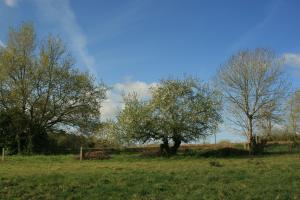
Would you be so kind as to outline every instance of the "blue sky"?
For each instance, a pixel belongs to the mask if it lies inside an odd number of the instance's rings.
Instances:
[[[105,117],[112,117],[122,106],[120,93],[135,90],[139,92],[141,96],[149,96],[148,87],[164,77],[179,77],[185,74],[198,76],[205,81],[209,81],[215,74],[219,66],[227,60],[229,56],[241,49],[260,47],[272,48],[280,56],[286,56],[286,70],[294,88],[300,87],[300,11],[300,1],[294,0],[193,0],[186,1],[180,0],[88,0],[3,0],[0,4],[0,45],[5,43],[9,26],[17,26],[26,21],[33,22],[37,31],[38,38],[41,39],[49,34],[58,35],[64,40],[76,59],[78,68],[82,70],[89,70],[98,79],[113,87],[108,96],[104,113]],[[220,137],[235,140],[240,138],[227,133],[222,133]]]

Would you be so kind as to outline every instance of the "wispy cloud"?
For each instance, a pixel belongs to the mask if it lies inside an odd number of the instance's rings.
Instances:
[[[139,81],[128,81],[124,83],[118,83],[114,84],[112,90],[109,91],[107,100],[104,103],[101,111],[102,113],[102,117],[105,119],[109,119],[115,117],[120,110],[124,108],[123,95],[126,95],[130,93],[134,92],[141,98],[147,98],[151,97],[150,88],[155,86],[158,84],[156,83],[147,83]]]
[[[44,20],[51,22],[59,26],[59,27],[68,37],[70,41],[70,44],[72,48],[79,57],[83,64],[87,67],[90,72],[94,74],[95,60],[93,56],[88,52],[87,47],[87,39],[77,22],[76,17],[70,5],[70,0],[62,0],[58,1],[52,0],[34,0],[35,4],[36,4],[39,11]]]
[[[228,51],[230,52],[235,51],[241,47],[242,46],[248,43],[252,38],[256,37],[258,32],[266,26],[272,19],[279,9],[282,2],[282,0],[273,1],[270,7],[266,13],[265,17],[260,20],[256,25],[252,27],[243,34],[242,34],[240,38],[239,38],[229,47]]]
[[[101,29],[96,29],[95,32],[97,36],[97,41],[101,42],[107,40],[109,40],[127,31],[130,27],[134,27],[134,24],[140,22],[145,16],[144,8],[146,8],[150,3],[150,1],[129,1],[124,4],[122,9],[118,10],[117,14],[112,12],[111,14],[108,18],[103,21],[98,22],[101,24]]]
[[[9,7],[15,7],[17,5],[18,1],[19,0],[4,0],[5,5]]]
[[[5,45],[0,39],[0,47],[5,47]]]
[[[285,60],[286,64],[287,64],[292,67],[295,67],[299,68],[300,66],[300,52],[299,54],[291,53],[285,53],[283,56],[283,57]]]

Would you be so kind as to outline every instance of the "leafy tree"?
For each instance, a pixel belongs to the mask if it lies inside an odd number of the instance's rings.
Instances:
[[[220,112],[221,104],[219,93],[211,89],[206,85],[202,85],[197,79],[187,78],[182,80],[174,79],[162,80],[159,85],[151,88],[152,97],[148,100],[139,100],[136,94],[130,94],[124,98],[125,102],[125,107],[118,117],[118,122],[121,131],[124,131],[124,135],[136,141],[146,142],[153,141],[162,141],[161,150],[169,154],[176,154],[176,153],[182,142],[189,142],[206,136],[214,132],[217,128],[218,124],[221,120]],[[173,146],[170,147],[169,143],[173,143]]]
[[[122,132],[118,131],[117,123],[115,120],[111,119],[110,119],[103,122],[102,122],[101,126],[98,131],[93,134],[93,136],[95,139],[95,146],[98,147],[109,146],[110,148],[117,147],[121,147],[121,146],[126,144],[127,142],[125,137],[119,134]]]
[[[62,129],[70,130],[69,126],[79,130],[87,134],[100,124],[100,109],[102,101],[105,97],[106,87],[101,83],[99,84],[95,82],[94,78],[87,73],[83,73],[74,68],[74,61],[60,39],[56,37],[50,36],[43,40],[38,45],[36,38],[33,24],[25,23],[18,29],[11,28],[8,37],[7,46],[0,50],[0,66],[1,70],[0,85],[0,111],[10,116],[11,122],[14,131],[4,133],[7,134],[15,134],[16,143],[18,144],[18,152],[25,151],[30,152],[33,150],[39,151],[35,147],[42,142],[33,142],[42,133],[52,132]],[[21,138],[25,138],[25,144],[21,144]],[[18,118],[22,123],[16,122]]]
[[[254,138],[255,133],[254,131],[260,121],[264,120],[271,121],[276,118],[275,113],[280,106],[284,97],[286,96],[287,85],[283,69],[282,67],[283,61],[279,58],[271,51],[267,49],[256,49],[252,51],[250,50],[241,51],[232,56],[225,65],[220,68],[217,79],[220,89],[223,93],[227,102],[227,109],[231,115],[231,120],[237,127],[241,128],[243,133],[247,137],[250,147],[249,149],[252,153],[255,141]]]

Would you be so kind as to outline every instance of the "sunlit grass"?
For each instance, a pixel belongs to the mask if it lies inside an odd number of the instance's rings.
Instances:
[[[5,162],[0,164],[0,198],[5,199],[300,199],[300,158],[299,154],[235,158],[201,158],[182,156],[167,158],[142,158],[138,155],[119,154],[113,156],[112,160],[98,161],[83,161],[75,160],[73,156],[9,156]]]

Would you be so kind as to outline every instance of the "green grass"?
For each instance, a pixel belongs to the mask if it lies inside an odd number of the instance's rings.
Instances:
[[[121,154],[113,156],[112,160],[98,161],[79,161],[70,156],[11,156],[4,162],[0,162],[0,199],[7,199],[121,199],[239,199],[300,199],[300,154],[272,155],[255,157],[231,158],[200,158],[189,156],[180,156],[169,158],[142,158],[135,154]]]

